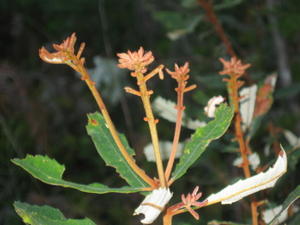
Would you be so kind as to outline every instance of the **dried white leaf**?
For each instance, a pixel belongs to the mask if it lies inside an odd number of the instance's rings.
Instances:
[[[144,214],[145,217],[141,220],[141,223],[146,224],[151,224],[159,215],[164,209],[165,205],[169,202],[173,195],[168,188],[161,188],[153,190],[149,195],[148,194],[145,198],[136,210],[135,210],[133,215]]]
[[[165,99],[159,96],[153,101],[152,107],[153,106],[154,111],[156,111],[159,115],[161,117],[171,122],[176,122],[177,118],[176,120],[177,115],[176,104],[173,102]],[[184,113],[183,114],[184,116]]]
[[[252,154],[248,156],[248,160],[252,170],[256,170],[257,166],[258,167],[260,163],[260,159],[258,154],[256,153],[252,153]],[[238,157],[238,158],[234,160],[233,165],[239,167],[241,166],[243,162],[242,157]]]
[[[239,93],[242,98],[240,102],[240,111],[242,119],[243,124],[242,125],[243,130],[246,130],[250,125],[252,121],[255,107],[256,95],[257,89],[257,85],[251,85],[253,86],[243,88]]]
[[[176,123],[177,119],[177,115],[176,104],[173,102],[169,100],[167,100],[159,96],[154,100],[152,105],[155,112],[159,114],[159,116],[171,122]],[[185,114],[183,111],[183,117],[182,126],[189,128],[194,130],[198,128],[206,125],[206,123],[198,120],[193,120],[188,118],[187,119]]]
[[[165,160],[169,158],[172,147],[172,142],[168,141],[160,141],[159,143],[161,155],[162,160]],[[152,143],[148,143],[144,148],[144,153],[146,157],[147,161],[154,162],[155,162],[155,157]],[[183,150],[183,145],[182,143],[178,143],[178,147],[176,153],[175,158],[179,158],[182,154]]]
[[[279,156],[273,167],[269,168],[266,172],[262,172],[256,175],[246,179],[241,180],[231,185],[229,185],[217,193],[211,195],[207,198],[208,204],[212,204],[216,203],[221,202],[221,204],[231,204],[245,197],[261,190],[273,187],[279,178],[286,172],[287,168],[287,157],[285,152],[282,147],[282,150]]]
[[[270,223],[275,217],[276,216],[280,213],[282,209],[282,205],[279,205],[279,206],[266,210],[265,209],[262,213],[262,217],[266,224]],[[288,217],[288,209],[287,209],[285,210],[284,210],[272,225],[278,225],[285,221]]]
[[[183,121],[183,126],[192,130],[196,130],[197,128],[205,126],[207,123],[202,121],[196,120],[188,119],[185,121]]]
[[[290,131],[288,130],[284,130],[284,135],[287,140],[292,147],[296,147],[296,146],[300,145],[300,138],[298,137]]]
[[[215,116],[216,106],[222,103],[225,99],[221,96],[216,96],[212,97],[208,102],[207,105],[204,109],[204,110],[206,114],[209,118],[214,118]]]

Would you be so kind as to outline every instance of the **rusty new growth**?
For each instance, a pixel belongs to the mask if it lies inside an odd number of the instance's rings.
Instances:
[[[223,82],[224,81],[228,83],[228,90],[231,103],[233,106],[235,114],[235,131],[236,137],[240,147],[240,151],[243,161],[242,167],[244,172],[245,177],[251,177],[248,160],[247,156],[249,153],[245,142],[244,137],[243,131],[241,127],[241,116],[239,108],[239,103],[241,98],[239,95],[239,89],[243,84],[244,82],[238,79],[244,74],[246,69],[250,67],[250,64],[242,64],[236,57],[232,57],[230,61],[225,61],[222,57],[220,60],[224,67],[222,71],[219,72],[220,75],[229,75],[229,78],[223,78]]]
[[[239,80],[245,73],[246,69],[250,67],[250,64],[242,64],[241,60],[239,60],[235,57],[232,57],[230,61],[226,61],[221,58],[220,60],[224,67],[222,71],[219,72],[220,75],[229,75],[229,78],[224,78],[223,80],[228,83],[228,90],[231,102],[233,106],[235,114],[235,119],[234,123],[235,129],[235,135],[237,140],[239,144],[239,150],[241,154],[243,162],[242,165],[244,176],[247,178],[251,176],[249,165],[248,156],[250,153],[248,146],[244,138],[244,133],[241,126],[242,120],[239,107],[239,104],[242,97],[239,94],[239,88],[245,83]],[[252,225],[258,225],[258,216],[257,207],[260,206],[254,197],[252,197],[251,200]]]
[[[213,26],[217,35],[220,39],[224,45],[226,49],[226,51],[231,57],[236,59],[237,55],[234,50],[230,41],[224,30],[224,29],[217,16],[214,10],[212,2],[208,0],[198,0],[198,2],[204,10],[208,20]],[[236,113],[235,121],[235,125],[236,137],[239,143],[240,151],[242,155],[243,163],[243,169],[245,177],[250,177],[249,163],[247,157],[248,149],[247,143],[245,143],[244,136],[243,132],[241,128],[241,118],[240,113],[235,111]],[[257,206],[256,201],[253,196],[251,201],[252,225],[258,225],[258,219]],[[235,98],[231,100],[235,108],[239,105],[239,98]],[[243,75],[245,80],[251,81],[250,77],[246,74],[244,69]],[[244,84],[240,82],[235,84],[240,86],[238,87],[237,85],[237,89]],[[233,90],[228,88],[229,95],[232,95]],[[224,63],[224,60],[221,62]],[[249,67],[245,68],[246,69]]]
[[[147,82],[157,74],[160,79],[164,78],[163,70],[165,65],[160,65],[149,72],[148,66],[154,62],[154,57],[151,51],[145,52],[142,46],[136,51],[129,51],[117,54],[119,61],[118,68],[131,70],[130,75],[136,79],[138,88],[137,90],[130,87],[124,87],[125,91],[141,98],[146,115],[144,119],[148,124],[152,141],[158,175],[158,179],[149,177],[136,163],[133,157],[127,152],[113,123],[100,94],[90,76],[85,66],[85,59],[81,56],[86,45],[82,42],[77,53],[75,51],[76,35],[74,33],[60,44],[53,44],[54,52],[49,52],[43,46],[39,51],[40,58],[48,63],[59,64],[67,64],[81,75],[81,79],[86,83],[96,101],[108,128],[115,142],[124,158],[135,173],[150,186],[140,191],[148,191],[160,189],[168,190],[169,195],[173,196],[169,189],[174,181],[171,176],[180,137],[183,113],[185,109],[184,102],[184,94],[196,88],[195,84],[187,86],[190,71],[188,61],[182,67],[175,64],[174,71],[167,69],[165,70],[177,83],[175,90],[177,94],[177,105],[176,103],[177,116],[172,147],[166,168],[164,168],[160,151],[157,127],[158,120],[154,118],[151,106],[150,98],[154,91],[148,89]],[[235,56],[230,43],[225,34],[213,11],[211,3],[205,0],[198,0],[205,10],[227,48],[228,53],[233,56],[228,62],[222,58],[220,60],[223,65],[223,70],[218,73],[221,75],[229,75],[224,80],[227,84],[230,102],[234,110],[235,116],[234,127],[235,125],[235,135],[239,145],[239,150],[243,160],[242,166],[245,177],[247,178],[251,176],[248,159],[249,150],[241,125],[242,122],[239,105],[241,97],[239,94],[239,88],[245,83],[239,79],[245,75],[245,71],[250,67],[250,64],[244,64]],[[202,195],[198,186],[192,192],[185,195],[181,195],[181,202],[166,208],[163,219],[164,225],[171,225],[173,216],[182,213],[189,212],[197,221],[200,217],[195,210],[208,205],[208,201],[198,201]],[[257,207],[263,204],[251,198],[252,225],[258,225],[258,218]]]
[[[183,213],[188,212],[197,220],[199,220],[200,216],[199,215],[195,210],[206,206],[208,202],[206,201],[198,201],[201,197],[202,196],[202,192],[198,193],[199,189],[199,186],[196,186],[193,191],[192,193],[189,193],[185,196],[183,193],[181,196],[181,202],[178,203],[173,205],[168,208],[163,219],[164,225],[171,225],[173,216],[179,214]]]
[[[93,95],[103,116],[105,121],[112,136],[121,153],[135,173],[139,175],[142,179],[152,187],[152,189],[156,187],[156,182],[151,178],[138,166],[133,158],[126,150],[120,139],[119,135],[112,121],[104,103],[100,94],[96,88],[95,83],[91,79],[89,74],[86,69],[84,63],[85,59],[80,57],[84,49],[85,45],[84,43],[81,43],[79,50],[76,55],[74,47],[77,39],[74,32],[72,35],[62,42],[62,44],[53,44],[53,48],[57,51],[52,53],[48,52],[43,46],[39,51],[39,54],[41,59],[48,63],[61,64],[66,64],[73,68],[76,71],[81,74],[81,79],[86,82],[86,83]]]
[[[159,188],[169,188],[173,181],[170,177],[172,170],[179,141],[181,129],[183,112],[185,108],[183,102],[183,98],[184,94],[196,88],[196,85],[187,86],[190,68],[187,62],[182,66],[175,65],[174,71],[167,69],[167,73],[178,83],[175,89],[177,93],[177,121],[175,127],[173,143],[168,163],[164,171],[159,145],[157,130],[156,126],[158,122],[154,117],[151,106],[150,97],[154,91],[147,89],[147,81],[156,75],[158,75],[160,79],[164,79],[163,70],[165,65],[160,65],[148,72],[148,66],[154,61],[154,57],[151,51],[145,52],[141,46],[137,51],[129,51],[117,54],[119,61],[118,67],[127,69],[131,71],[131,76],[137,79],[138,91],[130,87],[125,87],[125,91],[141,98],[146,115],[143,119],[148,123],[154,151],[159,181],[155,178],[151,178],[138,166],[133,158],[126,150],[120,139],[119,135],[112,121],[100,94],[85,67],[85,59],[81,56],[84,50],[85,44],[81,43],[79,50],[75,53],[76,34],[74,33],[60,44],[53,44],[54,52],[50,52],[43,47],[39,51],[40,58],[48,63],[59,64],[67,64],[81,75],[81,79],[87,84],[95,99],[112,136],[121,153],[135,173],[141,177],[150,186],[141,190],[153,190]],[[164,225],[170,225],[174,215],[187,212],[190,212],[194,218],[199,219],[199,215],[193,210],[205,206],[208,202],[198,202],[203,193],[198,193],[199,187],[196,187],[193,192],[181,197],[183,201],[166,209],[164,220]]]
[[[146,115],[143,119],[148,123],[150,131],[157,167],[159,180],[159,186],[166,187],[167,183],[165,178],[163,165],[159,147],[159,143],[157,130],[156,125],[159,122],[154,117],[152,110],[150,101],[150,97],[153,92],[152,90],[148,90],[146,83],[147,81],[157,74],[158,74],[160,79],[163,79],[163,75],[162,70],[164,66],[162,64],[148,74],[146,74],[148,68],[146,67],[154,61],[154,57],[151,51],[144,54],[144,50],[141,46],[138,51],[133,52],[129,51],[126,53],[121,53],[117,54],[119,58],[119,62],[118,67],[122,68],[126,68],[132,71],[130,75],[137,79],[137,84],[140,90],[135,90],[129,87],[125,87],[125,91],[132,94],[136,95],[140,97],[142,101]]]
[[[188,74],[190,70],[189,68],[189,64],[187,62],[181,67],[179,67],[176,63],[175,65],[175,69],[173,72],[168,69],[167,70],[168,74],[174,79],[177,81],[177,88],[174,89],[177,93],[177,103],[176,107],[177,111],[177,116],[174,135],[172,147],[170,155],[165,173],[166,178],[169,182],[168,185],[169,183],[170,186],[173,181],[172,180],[169,181],[170,176],[173,167],[179,140],[182,123],[182,120],[183,112],[185,108],[183,103],[183,99],[184,93],[185,93],[192,90],[196,88],[195,84],[187,87],[187,82],[189,78]]]

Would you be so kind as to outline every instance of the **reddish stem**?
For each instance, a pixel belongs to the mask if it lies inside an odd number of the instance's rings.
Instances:
[[[211,24],[212,24],[217,34],[224,44],[226,48],[227,53],[232,57],[235,57],[236,55],[236,54],[233,49],[232,45],[223,28],[216,15],[214,11],[213,6],[209,1],[205,0],[198,0],[198,2],[202,7],[205,11],[207,18]]]
[[[184,107],[183,102],[184,89],[185,85],[184,86],[183,82],[179,82],[181,83],[178,83],[177,94],[177,107],[176,105],[177,111],[177,117],[174,135],[171,153],[169,158],[165,173],[166,180],[168,181],[170,177],[171,173],[174,163],[178,146],[180,135],[182,124],[182,119]]]

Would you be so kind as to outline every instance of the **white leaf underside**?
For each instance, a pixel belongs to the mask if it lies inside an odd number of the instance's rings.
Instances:
[[[139,206],[135,210],[133,215],[138,215],[143,213],[144,217],[141,221],[141,223],[145,224],[149,224],[153,223],[163,210],[165,206],[170,200],[172,198],[173,194],[169,189],[170,188],[161,188],[153,190],[150,194],[148,194]]]
[[[172,149],[172,142],[168,141],[159,141],[159,143],[161,155],[162,160],[168,160]],[[155,162],[155,156],[152,143],[148,143],[144,148],[144,150],[143,150],[146,157],[147,161],[151,162]],[[178,145],[176,153],[175,158],[179,158],[182,154],[184,145],[182,143],[178,143]]]
[[[158,113],[159,116],[171,122],[176,123],[177,119],[177,115],[176,104],[173,102],[169,100],[167,100],[159,96],[153,101],[153,108],[156,113]],[[188,119],[183,111],[183,117],[182,126],[194,130],[200,127],[202,127],[206,125],[206,122],[201,121],[197,120],[193,120],[189,118]]]
[[[275,217],[279,213],[280,213],[282,209],[282,205],[279,205],[279,206],[269,209],[263,211],[262,213],[262,217],[266,224],[270,223]],[[273,225],[278,225],[285,221],[288,217],[288,209],[285,209],[277,219],[278,220],[274,221]]]
[[[255,107],[256,95],[257,89],[257,85],[251,85],[253,86],[243,88],[239,93],[242,98],[241,101],[240,106],[240,110],[243,123],[243,130],[244,130],[249,127],[252,121],[254,111]]]
[[[262,172],[256,175],[246,179],[241,180],[231,185],[229,185],[220,191],[216,193],[209,196],[206,200],[208,201],[208,205],[214,204],[220,202],[223,204],[231,204],[247,196],[259,191],[269,188],[273,187],[279,178],[286,172],[287,168],[287,157],[285,152],[282,147],[282,150],[278,158],[273,167],[269,168],[266,172]]]
[[[260,164],[260,160],[259,155],[255,152],[253,153],[248,156],[248,160],[251,167],[251,169],[255,171],[259,165]],[[241,166],[243,162],[243,161],[242,157],[238,157],[238,158],[234,160],[233,165],[238,167],[242,167]]]

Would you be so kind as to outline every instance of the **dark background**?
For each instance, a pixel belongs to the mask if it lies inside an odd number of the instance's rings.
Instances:
[[[116,53],[130,50],[135,50],[142,46],[147,50],[151,50],[156,58],[156,65],[162,63],[173,70],[173,63],[182,64],[186,61],[190,62],[192,82],[198,84],[198,89],[186,97],[187,114],[193,118],[203,117],[203,108],[210,97],[221,94],[226,95],[226,87],[217,72],[222,68],[218,58],[228,56],[223,44],[215,33],[213,27],[205,18],[203,9],[193,0],[149,0],[91,0],[87,1],[29,0],[1,0],[0,5],[0,142],[0,224],[9,225],[22,224],[21,220],[14,211],[12,205],[16,199],[34,204],[48,204],[61,210],[68,217],[78,218],[89,217],[98,225],[119,224],[139,224],[138,218],[130,216],[143,197],[137,194],[124,195],[118,194],[97,195],[82,193],[74,190],[51,186],[39,182],[10,162],[11,157],[23,158],[27,154],[46,154],[67,166],[65,178],[84,183],[98,182],[113,186],[119,186],[125,183],[115,174],[113,169],[105,167],[104,163],[97,153],[85,130],[86,114],[98,110],[86,86],[71,69],[63,65],[49,65],[39,59],[38,50],[42,45],[49,49],[52,43],[59,43],[73,32],[77,32],[78,42],[84,41],[87,45],[84,54],[88,68],[92,69],[96,66],[92,58],[99,55],[103,60],[99,67],[105,67],[104,72],[95,73],[94,77],[118,129],[126,134],[131,144],[137,151],[137,160],[155,177],[154,164],[145,162],[143,148],[149,141],[147,128],[142,119],[144,115],[139,99],[124,93],[123,85],[134,87],[135,83],[126,71],[109,72],[114,71],[112,66],[116,61]],[[298,0],[280,1],[273,0],[261,1],[229,0],[225,1],[215,0],[216,12],[238,56],[244,61],[252,64],[247,84],[261,82],[273,72],[278,72],[278,76],[273,106],[252,143],[252,148],[262,156],[265,163],[275,158],[274,154],[269,158],[263,157],[263,147],[277,140],[289,146],[280,131],[277,136],[271,135],[268,128],[270,123],[281,129],[287,129],[300,136],[299,109],[300,75],[300,34],[299,30],[300,18],[300,5]],[[173,186],[178,201],[180,194],[190,192],[196,185],[200,185],[206,196],[232,182],[233,177],[242,176],[241,170],[233,167],[232,162],[236,156],[228,150],[237,146],[229,140],[233,137],[228,134],[222,141],[210,146],[210,150],[195,165],[187,176]],[[175,217],[174,224],[205,224],[213,219],[249,222],[248,200],[229,206],[222,207],[218,205],[199,211],[201,218],[200,222],[195,222],[189,214]],[[280,204],[297,183],[297,157],[294,167],[277,187],[267,193],[271,203]],[[160,95],[175,102],[174,82],[167,77],[162,83],[157,79],[151,80],[151,87],[155,92],[154,96]],[[173,124],[162,119],[158,128],[162,140],[172,140]],[[183,130],[182,139],[189,138],[191,130]],[[171,40],[170,35],[178,39]],[[262,194],[262,199],[267,197]]]

